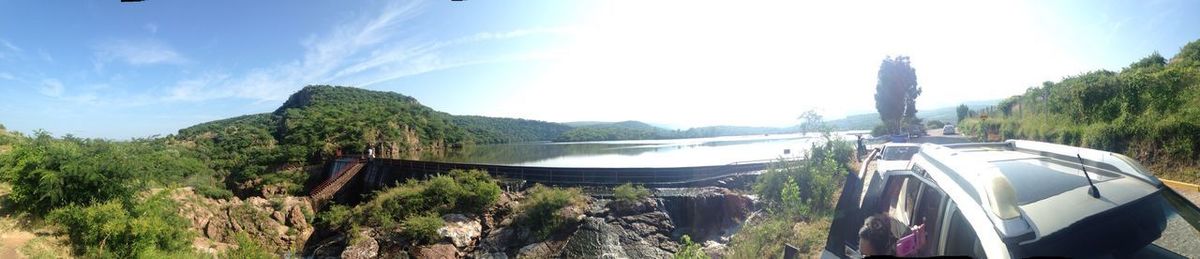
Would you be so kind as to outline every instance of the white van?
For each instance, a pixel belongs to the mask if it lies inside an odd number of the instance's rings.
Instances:
[[[892,240],[915,240],[909,231],[918,225],[924,234],[923,242],[906,248],[910,256],[968,256],[976,258],[1020,258],[1037,256],[1140,258],[1200,258],[1200,209],[1166,186],[1135,161],[1123,155],[1097,150],[1031,141],[1010,140],[1005,142],[943,145],[923,144],[906,169],[879,173],[863,171],[848,178],[843,195],[840,199],[822,258],[853,258],[861,256],[859,231],[868,216],[881,215],[892,221]],[[895,253],[903,242],[871,247],[887,249],[887,253]]]

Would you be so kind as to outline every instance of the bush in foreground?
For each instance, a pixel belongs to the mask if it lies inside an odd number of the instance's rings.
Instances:
[[[265,259],[276,258],[276,255],[269,252],[253,239],[249,237],[249,235],[243,232],[240,232],[235,235],[236,248],[226,250],[219,258],[232,258],[255,259]]]
[[[375,193],[374,199],[355,208],[350,218],[354,223],[366,226],[390,228],[410,217],[430,213],[437,215],[453,212],[460,213],[478,213],[494,204],[499,199],[500,189],[495,180],[484,171],[476,170],[451,170],[448,175],[437,176],[425,181],[410,180],[404,184]]]
[[[437,230],[445,225],[445,222],[442,218],[435,215],[423,215],[421,216],[415,216],[405,219],[402,224],[402,234],[416,243],[421,244],[428,244],[437,241],[440,237]]]
[[[51,211],[47,218],[51,222],[62,226],[70,239],[74,252],[92,258],[121,258],[142,257],[156,254],[190,252],[191,233],[184,227],[191,224],[177,215],[175,203],[166,197],[166,192],[160,192],[141,202],[125,202],[113,200],[88,206],[71,205]]]
[[[617,200],[629,202],[634,202],[639,201],[646,198],[650,196],[650,191],[641,185],[634,185],[630,183],[626,183],[621,185],[614,188],[614,196]]]
[[[681,239],[679,252],[675,253],[673,256],[674,259],[706,259],[711,258],[702,250],[700,245],[694,243],[688,235],[683,235]]]
[[[573,206],[584,206],[587,202],[587,198],[579,188],[552,188],[537,184],[528,191],[527,198],[523,201],[518,209],[520,214],[519,218],[522,224],[531,228],[537,237],[542,238],[548,237],[551,233],[575,221],[574,215],[563,209]]]
[[[731,258],[776,258],[783,250],[785,244],[790,244],[799,248],[801,254],[809,255],[800,258],[809,258],[820,254],[822,247],[827,237],[830,224],[830,218],[822,218],[812,221],[799,221],[778,217],[771,217],[758,222],[748,224],[732,239],[726,252]]]
[[[805,218],[827,216],[832,210],[835,199],[834,194],[844,181],[845,173],[850,170],[850,163],[854,153],[853,148],[847,141],[828,139],[826,143],[818,145],[814,144],[802,159],[781,159],[777,162],[772,164],[764,174],[760,176],[753,187],[753,191],[766,202],[771,211],[796,218]]]

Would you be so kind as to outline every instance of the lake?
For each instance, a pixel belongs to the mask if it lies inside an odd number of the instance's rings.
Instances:
[[[812,144],[824,140],[817,134],[771,134],[764,135],[658,140],[599,141],[591,142],[566,142],[562,143],[546,142],[521,143],[471,146],[440,156],[425,156],[423,160],[450,162],[551,167],[672,167],[722,165],[736,162],[779,158],[781,156],[798,156]],[[836,136],[853,141],[855,137],[847,134],[864,132],[836,132]],[[785,150],[790,150],[790,154],[784,154]]]

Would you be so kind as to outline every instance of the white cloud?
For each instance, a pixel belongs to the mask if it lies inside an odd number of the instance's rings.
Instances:
[[[22,52],[22,49],[18,47],[9,41],[4,39],[0,39],[0,60],[9,58],[13,56]]]
[[[6,72],[0,72],[0,79],[12,80],[16,77],[11,74]]]
[[[65,89],[63,83],[56,79],[44,79],[41,84],[39,92],[47,96],[54,97],[61,97]]]
[[[460,66],[541,58],[545,57],[546,53],[495,53],[486,55],[456,56],[446,52],[457,46],[488,41],[502,40],[542,34],[565,33],[566,29],[527,29],[493,33],[479,33],[455,39],[423,39],[411,32],[422,28],[406,27],[409,21],[423,14],[424,8],[420,2],[410,2],[405,4],[389,3],[376,14],[334,26],[329,32],[311,36],[300,42],[305,49],[302,58],[246,71],[235,76],[214,77],[210,76],[181,80],[168,90],[166,100],[202,100],[233,97],[267,101],[282,100],[296,90],[306,85],[317,84],[336,84],[363,87],[388,80]]]
[[[13,44],[9,41],[8,40],[0,39],[0,46],[2,46],[12,52],[20,52],[23,50],[22,49]]]
[[[123,39],[101,41],[93,46],[96,56],[101,62],[120,61],[133,65],[166,64],[180,64],[188,61],[185,57],[177,52],[170,46],[162,41],[151,39],[133,40]]]

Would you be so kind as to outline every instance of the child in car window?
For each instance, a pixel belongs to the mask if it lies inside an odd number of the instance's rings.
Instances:
[[[859,251],[863,256],[882,255],[915,256],[919,249],[923,248],[925,241],[924,224],[918,225],[913,227],[906,232],[902,233],[903,237],[896,239],[896,234],[891,227],[895,224],[903,224],[896,221],[886,214],[877,214],[867,218],[859,232]]]
[[[896,241],[891,230],[892,219],[884,214],[877,214],[867,218],[859,232],[859,246],[860,252],[863,256],[882,255],[893,255],[893,245]]]

